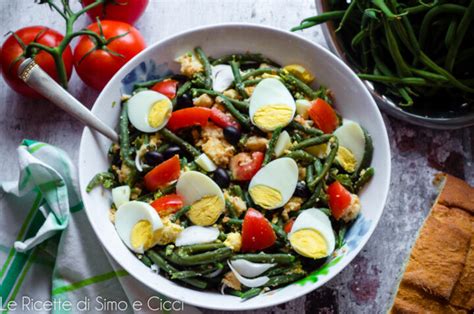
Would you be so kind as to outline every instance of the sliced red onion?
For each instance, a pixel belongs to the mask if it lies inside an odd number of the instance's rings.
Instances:
[[[244,277],[240,274],[237,271],[231,264],[228,260],[227,262],[230,268],[240,283],[247,287],[253,288],[255,287],[259,287],[264,285],[269,281],[269,277],[267,276],[263,276],[255,278],[250,279]]]
[[[212,73],[213,89],[218,92],[222,92],[229,88],[232,84],[234,80],[233,71],[232,73],[232,68],[228,65],[221,64],[221,65],[212,66],[211,69],[212,69]]]
[[[152,271],[153,272],[157,274],[159,274],[160,270],[160,269],[156,264],[152,264],[154,265],[150,265],[152,266],[150,267]]]
[[[213,272],[209,274],[205,275],[204,276],[204,277],[209,278],[213,278],[217,276],[222,273],[223,269],[218,269]]]
[[[135,165],[137,169],[139,172],[143,172],[142,162],[141,160],[140,151],[141,150],[137,151],[135,159]]]
[[[242,259],[237,259],[239,260],[234,260],[230,262],[235,269],[243,276],[251,278],[258,276],[276,265],[278,264],[273,263],[256,263],[252,262]]]

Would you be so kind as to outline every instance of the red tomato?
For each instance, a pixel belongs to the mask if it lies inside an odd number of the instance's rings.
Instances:
[[[336,181],[329,185],[327,191],[329,198],[329,206],[331,210],[333,217],[337,220],[341,218],[345,213],[351,202],[352,196],[350,192],[340,183],[340,182]]]
[[[335,111],[327,102],[320,98],[318,98],[313,102],[311,107],[308,112],[310,117],[314,122],[317,127],[325,133],[332,133],[337,128],[339,124],[339,120]]]
[[[295,219],[296,218],[291,218],[284,226],[284,231],[288,234],[290,233],[294,223]]]
[[[235,119],[232,115],[226,113],[214,107],[211,110],[211,112],[210,119],[217,125],[222,128],[224,128],[229,126],[236,127],[239,131],[241,127],[240,125]]]
[[[273,245],[276,240],[276,236],[274,231],[271,225],[267,219],[258,211],[250,207],[247,211],[243,221],[242,230],[242,243],[241,250],[245,252],[251,252],[256,251],[263,250]]]
[[[109,21],[105,20],[100,22],[106,40],[117,36],[124,35],[124,36],[113,39],[106,45],[105,49],[96,49],[95,43],[90,37],[85,35],[81,37],[74,51],[74,64],[77,72],[81,79],[88,85],[98,90],[102,89],[119,69],[132,58],[146,47],[145,41],[140,33],[132,26],[123,22]],[[99,27],[96,22],[88,26],[88,29],[99,34]]]
[[[24,53],[23,48],[14,36],[10,35],[4,43],[2,49],[0,56],[4,78],[8,85],[17,92],[28,97],[40,98],[40,95],[29,87],[19,78],[17,74],[19,66],[24,59],[19,57]],[[49,47],[57,47],[63,39],[63,35],[56,31],[43,26],[32,26],[23,28],[15,32],[15,33],[26,45],[34,41]],[[57,81],[59,80],[54,59],[46,51],[39,51],[34,58],[35,62],[46,72]],[[68,46],[64,52],[62,57],[66,68],[66,73],[69,80],[72,72],[73,57],[71,48]]]
[[[181,208],[183,207],[183,198],[180,196],[176,194],[170,194],[161,197],[152,202],[151,205],[160,215],[161,216],[165,216],[176,212]]]
[[[133,25],[140,18],[144,12],[148,4],[149,0],[107,0],[104,8],[102,4],[86,12],[94,22],[98,16],[101,20],[112,20],[125,22]],[[96,1],[97,0],[83,0],[82,3],[83,7],[84,7]]]
[[[150,191],[154,191],[159,188],[165,186],[169,183],[173,181],[178,179],[180,174],[180,161],[178,155],[176,155],[171,158],[165,161],[158,165],[144,176],[144,181],[146,188]]]
[[[192,107],[178,110],[173,112],[167,124],[168,128],[173,131],[183,128],[197,125],[202,126],[207,125],[209,118],[211,114],[211,110],[209,108],[199,107]]]
[[[156,83],[151,89],[164,95],[170,99],[171,99],[175,98],[178,84],[178,82],[174,80],[169,79],[164,81]]]
[[[261,167],[263,162],[264,156],[263,152],[255,152],[251,153],[242,152],[232,157],[230,164],[230,168],[232,175],[232,179],[239,181],[249,181],[258,171]]]

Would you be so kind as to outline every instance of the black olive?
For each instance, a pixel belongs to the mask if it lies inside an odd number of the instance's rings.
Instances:
[[[182,85],[188,81],[190,79],[187,76],[179,74],[176,74],[171,77],[172,79],[177,81]]]
[[[240,69],[243,71],[251,69],[254,69],[259,68],[260,64],[258,62],[250,61],[248,62],[243,63],[240,65]]]
[[[151,166],[155,166],[163,162],[164,160],[163,154],[160,153],[155,151],[149,151],[145,153],[144,157],[146,164],[150,165]]]
[[[304,182],[298,182],[295,189],[294,196],[303,197],[301,198],[306,198],[310,197],[311,193]]]
[[[177,154],[180,155],[182,154],[182,151],[180,147],[176,146],[169,146],[165,151],[163,155],[164,156],[164,160],[167,160]]]
[[[183,108],[192,107],[193,105],[193,99],[191,95],[187,93],[185,93],[179,97],[178,96],[176,106],[177,104],[177,108]]]
[[[228,142],[234,145],[238,144],[239,141],[241,137],[241,133],[237,128],[230,126],[226,127],[225,127],[223,131],[225,138]]]
[[[219,187],[223,188],[227,188],[230,184],[230,178],[227,172],[227,171],[222,168],[217,168],[214,173],[213,178],[213,180],[217,183]]]

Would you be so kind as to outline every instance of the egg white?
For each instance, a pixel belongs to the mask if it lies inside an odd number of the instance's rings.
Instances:
[[[285,105],[289,106],[292,110],[291,119],[287,122],[290,123],[294,116],[296,110],[296,106],[295,101],[293,97],[289,91],[285,86],[279,79],[273,78],[266,78],[259,82],[255,88],[250,98],[249,115],[253,124],[255,125],[254,118],[255,113],[261,108],[266,106],[273,105]],[[265,131],[273,131],[271,130],[262,130]]]
[[[224,197],[222,191],[218,185],[209,177],[197,171],[190,171],[182,173],[178,181],[176,187],[176,193],[183,197],[184,205],[186,206],[191,205],[196,202],[207,196],[216,196],[220,199],[222,204],[225,205]]]
[[[326,214],[320,210],[315,208],[311,208],[301,212],[296,219],[288,236],[291,238],[292,234],[302,229],[311,229],[317,231],[325,240],[328,248],[327,255],[328,256],[334,251],[335,247],[335,237],[330,220]]]
[[[226,90],[232,85],[234,80],[234,76],[230,65],[222,64],[218,64],[220,65],[213,66],[211,67],[212,73],[212,77],[213,89],[218,92],[222,92]]]
[[[219,230],[217,228],[213,227],[194,226],[190,226],[181,231],[177,238],[175,242],[176,246],[180,246],[198,244],[214,242],[218,238],[219,234]]]
[[[249,190],[256,185],[262,185],[270,187],[280,192],[283,200],[271,209],[273,209],[281,207],[289,201],[295,191],[298,179],[298,167],[296,163],[292,158],[284,157],[272,161],[258,171],[252,179],[249,185]]]
[[[131,124],[137,129],[143,132],[148,133],[152,133],[157,131],[161,129],[166,125],[168,121],[170,116],[167,117],[158,127],[154,128],[150,125],[148,119],[150,111],[153,105],[157,102],[161,100],[166,100],[169,107],[169,112],[173,111],[172,110],[172,104],[170,100],[164,95],[155,91],[148,90],[139,92],[131,97],[127,102],[128,109],[127,110],[129,119]]]
[[[335,130],[334,135],[339,139],[339,145],[344,147],[350,150],[354,156],[357,162],[356,169],[359,168],[364,156],[365,150],[365,141],[366,141],[364,132],[362,128],[358,123],[344,118],[342,126],[341,126]]]
[[[134,248],[131,243],[131,237],[132,231],[135,225],[142,220],[146,220],[150,222],[153,232],[162,228],[163,225],[159,215],[152,206],[145,202],[135,201],[131,201],[120,206],[115,215],[115,227],[120,237],[129,249],[137,253],[144,253],[144,247]]]

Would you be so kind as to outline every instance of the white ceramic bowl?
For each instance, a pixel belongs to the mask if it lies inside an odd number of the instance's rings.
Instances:
[[[119,71],[103,90],[92,109],[93,113],[109,125],[115,127],[118,123],[120,106],[113,106],[113,103],[119,104],[121,94],[129,92],[134,82],[147,80],[163,74],[170,70],[178,72],[179,68],[173,60],[178,56],[200,45],[209,56],[217,56],[238,52],[260,52],[283,65],[294,63],[302,64],[316,76],[318,83],[325,85],[334,92],[336,109],[346,118],[357,121],[367,129],[372,136],[375,149],[372,166],[376,168],[376,174],[361,195],[362,210],[361,214],[346,236],[346,245],[336,252],[337,256],[324,267],[323,271],[317,271],[298,283],[267,293],[243,302],[237,297],[211,292],[193,290],[153,273],[136,258],[121,241],[109,219],[108,213],[111,202],[111,194],[100,189],[96,189],[89,194],[85,192],[85,188],[90,179],[97,173],[106,170],[109,166],[107,151],[110,144],[109,140],[87,128],[83,132],[80,150],[79,167],[81,192],[88,217],[93,228],[102,244],[110,255],[129,273],[148,287],[166,296],[200,307],[224,310],[243,310],[267,307],[286,302],[306,294],[323,285],[347,266],[363,247],[375,229],[384,208],[390,180],[390,152],[387,134],[381,115],[371,96],[363,84],[347,66],[324,48],[297,35],[284,31],[264,26],[245,24],[222,24],[191,30],[174,36],[153,45],[138,55]]]

